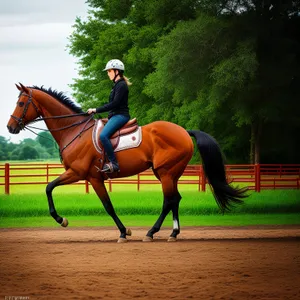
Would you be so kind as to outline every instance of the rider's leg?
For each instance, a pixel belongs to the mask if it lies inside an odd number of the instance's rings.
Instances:
[[[110,141],[110,137],[118,130],[129,121],[129,117],[128,117],[121,115],[115,115],[110,118],[100,134],[100,139],[103,146],[105,150],[109,160],[111,164],[105,164],[103,170],[101,171],[108,172],[112,172],[119,171],[119,166],[116,158],[114,152],[112,145]]]

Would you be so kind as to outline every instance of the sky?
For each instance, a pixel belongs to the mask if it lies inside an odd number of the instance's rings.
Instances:
[[[0,112],[0,135],[8,139],[12,142],[17,143],[26,138],[36,138],[36,136],[28,131],[22,131],[17,135],[10,134],[7,129],[7,123],[15,108],[19,93],[14,84],[20,82],[26,86],[40,86],[44,85],[45,89],[51,87],[56,90],[63,92],[72,99],[72,89],[68,86],[73,83],[73,78],[78,78],[77,70],[79,67],[77,64],[77,59],[70,55],[66,46],[69,43],[68,38],[73,30],[72,25],[74,25],[76,17],[80,17],[85,20],[87,16],[88,6],[83,0],[0,0]]]

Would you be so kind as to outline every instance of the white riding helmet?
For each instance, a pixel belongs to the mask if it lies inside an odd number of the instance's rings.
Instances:
[[[103,71],[106,71],[110,69],[115,69],[123,71],[125,70],[125,66],[124,66],[123,62],[117,59],[113,59],[109,61],[108,61],[104,70],[103,68]]]

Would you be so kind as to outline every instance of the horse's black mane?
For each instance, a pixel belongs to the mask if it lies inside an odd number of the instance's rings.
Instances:
[[[63,104],[72,110],[76,113],[83,113],[83,112],[82,108],[76,105],[70,98],[63,94],[63,92],[58,92],[57,90],[53,90],[51,87],[47,89],[42,86],[41,87],[33,86],[31,88],[39,90],[44,92],[53,97],[61,103]]]

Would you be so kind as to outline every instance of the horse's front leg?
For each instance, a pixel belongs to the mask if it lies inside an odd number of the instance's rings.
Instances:
[[[126,235],[130,236],[131,235],[131,231],[130,229],[126,229],[125,227],[118,217],[115,211],[110,199],[103,181],[100,180],[95,178],[93,178],[89,180],[101,201],[104,207],[107,212],[112,218],[120,231],[120,237],[118,241],[119,243],[122,242],[127,242]]]
[[[61,226],[66,227],[68,226],[68,220],[59,216],[56,211],[55,206],[53,201],[52,192],[54,188],[60,185],[64,185],[69,184],[76,182],[80,179],[78,175],[71,169],[69,169],[60,176],[53,181],[48,184],[46,188],[46,192],[48,201],[49,209],[51,215],[55,220],[55,221],[61,225]]]

